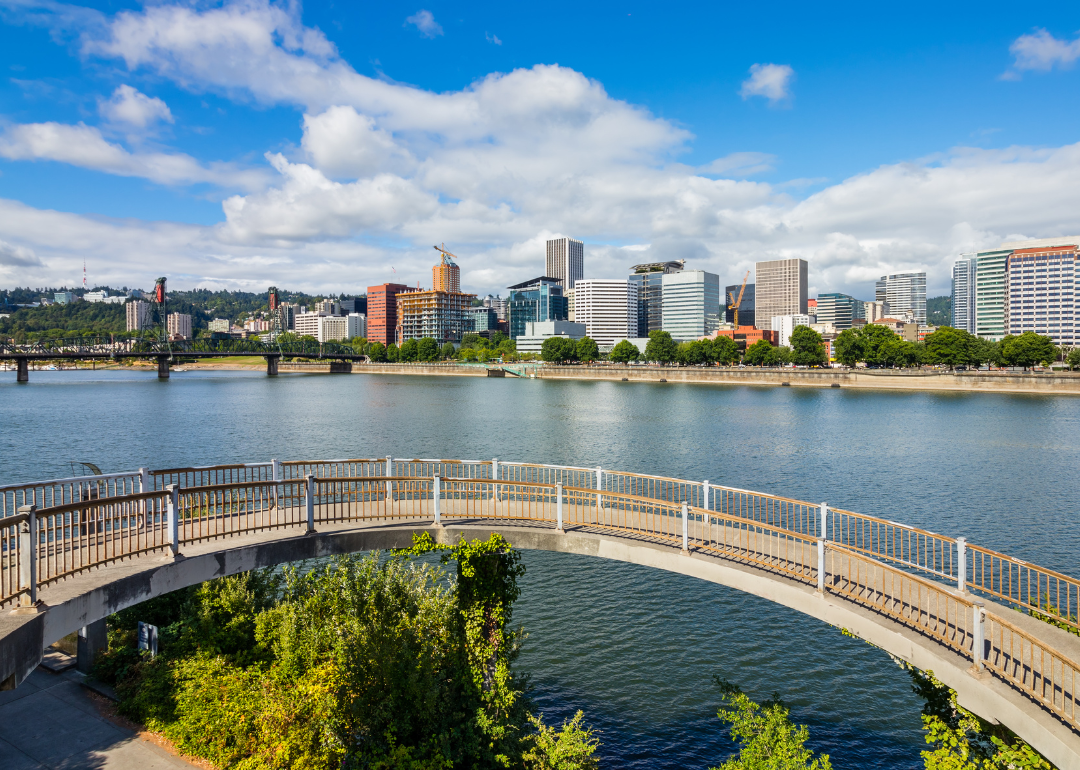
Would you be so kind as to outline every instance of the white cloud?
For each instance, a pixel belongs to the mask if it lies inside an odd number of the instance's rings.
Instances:
[[[421,10],[406,19],[406,25],[414,25],[419,31],[423,37],[429,38],[433,38],[444,34],[442,26],[436,22],[432,13],[427,10]]]
[[[52,160],[121,176],[140,177],[165,185],[208,183],[227,188],[258,189],[266,182],[266,176],[262,171],[241,169],[226,163],[201,164],[189,155],[174,153],[146,152],[131,153],[119,145],[107,141],[98,129],[81,123],[75,125],[48,122],[9,126],[0,137],[0,156],[12,160]]]
[[[110,99],[99,102],[99,113],[108,121],[138,129],[146,129],[158,122],[174,123],[174,118],[165,102],[159,98],[149,97],[125,83],[117,88]]]
[[[32,267],[38,267],[42,266],[41,260],[37,258],[33,250],[19,246],[0,240],[0,269],[4,268],[21,267],[19,268]]]
[[[774,170],[777,159],[775,155],[758,152],[735,152],[706,164],[698,169],[699,173],[710,175],[719,175],[745,177]]]
[[[489,34],[485,33],[486,39],[489,42],[501,46],[503,41],[496,35]]]
[[[791,85],[795,74],[793,68],[788,65],[771,64],[753,64],[750,69],[750,77],[741,84],[740,95],[745,99],[756,96],[766,97],[772,105],[791,98]]]
[[[1080,37],[1072,41],[1057,39],[1045,29],[1037,29],[1034,33],[1019,36],[1010,46],[1010,51],[1014,57],[1013,67],[1017,71],[1031,70],[1040,71],[1050,71],[1056,66],[1062,68],[1071,67],[1080,57]]]

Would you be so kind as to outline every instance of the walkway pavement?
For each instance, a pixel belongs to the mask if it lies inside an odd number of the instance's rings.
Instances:
[[[73,669],[56,675],[39,666],[16,690],[0,691],[0,767],[4,770],[85,770],[190,770],[193,766],[133,732],[104,717],[87,689],[81,685],[83,676]]]

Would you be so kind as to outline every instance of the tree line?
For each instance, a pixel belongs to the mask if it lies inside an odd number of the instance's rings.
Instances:
[[[840,333],[834,342],[836,361],[851,366],[860,363],[875,366],[904,368],[922,365],[941,365],[950,367],[1013,366],[1027,368],[1037,365],[1048,365],[1063,359],[1070,368],[1080,367],[1080,348],[1067,352],[1055,346],[1050,338],[1029,331],[1019,335],[1007,335],[1000,341],[994,342],[973,335],[966,331],[943,325],[919,343],[903,340],[887,327],[875,324],[868,324],[858,329],[849,329]]]

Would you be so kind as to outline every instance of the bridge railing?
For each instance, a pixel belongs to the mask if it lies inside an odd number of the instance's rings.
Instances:
[[[140,471],[75,477],[28,483],[0,486],[0,519],[15,515],[20,507],[30,505],[36,506],[40,509],[49,508],[105,498],[118,497],[149,490],[144,487],[144,480]]]

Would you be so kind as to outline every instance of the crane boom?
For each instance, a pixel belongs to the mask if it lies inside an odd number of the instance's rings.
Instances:
[[[437,245],[433,247],[442,254],[442,264],[453,264],[453,260],[458,258],[457,256],[445,249],[445,242],[441,246]]]
[[[747,283],[750,271],[748,269],[740,290],[737,301],[734,297],[733,293],[729,292],[728,294],[729,300],[733,301],[733,304],[729,305],[728,308],[734,310],[734,324],[737,329],[738,327],[738,310],[743,298],[743,296]]]

